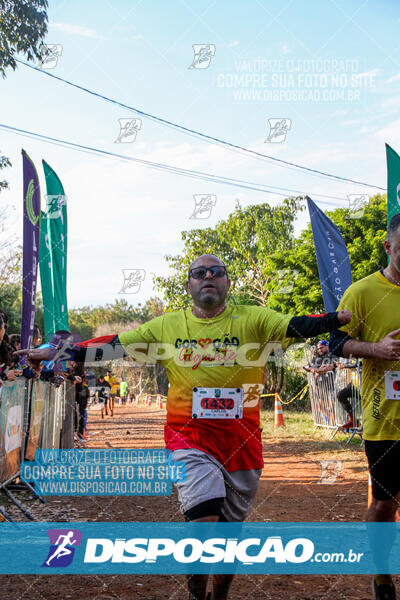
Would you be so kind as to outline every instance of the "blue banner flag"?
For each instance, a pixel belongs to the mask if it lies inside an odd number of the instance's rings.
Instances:
[[[308,207],[310,216],[319,274],[321,285],[325,309],[328,313],[335,311],[345,290],[351,285],[352,281],[351,268],[348,254],[345,242],[339,230],[333,223],[317,206],[307,195]]]
[[[400,573],[400,523],[327,523],[321,522],[273,523],[119,522],[38,522],[34,523],[1,523],[0,574],[85,574],[89,575],[124,574],[198,574],[202,573],[281,574],[349,574]]]

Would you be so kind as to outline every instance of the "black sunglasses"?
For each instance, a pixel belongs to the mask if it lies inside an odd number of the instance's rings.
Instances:
[[[191,277],[194,279],[204,279],[209,270],[214,278],[220,278],[228,274],[225,266],[216,265],[209,267],[199,267],[189,270],[189,278]]]

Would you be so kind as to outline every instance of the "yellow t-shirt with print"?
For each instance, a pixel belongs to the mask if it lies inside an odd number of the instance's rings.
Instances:
[[[352,321],[341,329],[347,332],[350,337],[369,342],[377,342],[383,339],[390,332],[400,328],[400,287],[389,282],[380,271],[352,284],[345,292],[340,302],[338,310],[344,309],[352,312]],[[361,387],[361,394],[363,409],[363,435],[366,440],[400,440],[400,402],[396,400],[388,400],[385,396],[385,371],[400,371],[400,361],[389,361],[371,358],[363,360],[363,365]]]
[[[188,448],[197,448],[213,455],[229,470],[263,468],[260,428],[260,399],[266,362],[274,342],[281,347],[289,344],[286,333],[291,316],[283,315],[262,306],[227,306],[224,312],[212,319],[195,318],[190,309],[167,313],[148,322],[134,330],[119,334],[119,338],[127,353],[137,359],[143,353],[154,357],[146,362],[158,360],[166,369],[170,385],[167,402],[167,420],[165,428],[166,447],[172,450]],[[194,387],[244,388],[243,419],[192,419],[192,396]]]
[[[111,388],[110,393],[113,394],[118,394],[119,390],[119,381],[117,377],[112,375],[110,376],[106,375],[104,378],[109,384]]]

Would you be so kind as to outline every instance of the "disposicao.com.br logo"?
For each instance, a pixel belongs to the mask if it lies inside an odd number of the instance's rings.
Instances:
[[[50,542],[50,546],[48,554],[42,566],[43,567],[52,567],[56,568],[69,566],[72,562],[74,557],[75,548],[80,546],[82,538],[82,532],[77,529],[53,529],[47,531]]]
[[[169,556],[173,558],[175,562],[186,564],[198,562],[215,564],[220,562],[231,563],[238,561],[245,564],[263,563],[270,559],[278,563],[302,563],[310,560],[314,553],[314,543],[308,538],[296,538],[289,541],[284,545],[280,536],[272,536],[263,540],[259,538],[250,538],[241,540],[230,538],[210,538],[202,541],[196,538],[183,538],[178,541],[168,538],[97,539],[93,538],[87,540],[84,562],[101,563],[109,561],[126,563],[155,562],[160,558]],[[252,551],[249,555],[250,547]]]
[[[400,573],[400,524],[394,523],[367,524],[363,523],[209,523],[161,522],[107,522],[47,523],[2,524],[2,537],[0,559],[0,574],[72,573],[81,574],[157,574],[210,573],[277,574],[371,574],[377,572]]]

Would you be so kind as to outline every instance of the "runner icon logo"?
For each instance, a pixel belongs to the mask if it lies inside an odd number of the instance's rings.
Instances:
[[[288,132],[291,128],[291,119],[287,118],[274,118],[272,119],[268,119],[269,127],[269,133],[266,139],[265,138],[265,143],[281,143],[285,141]]]
[[[56,568],[69,566],[72,562],[74,557],[75,548],[80,546],[82,538],[82,532],[77,529],[53,529],[47,531],[48,537],[49,535],[50,546],[48,554],[42,566]]]
[[[215,55],[216,47],[214,44],[193,44],[194,57],[189,69],[207,69],[209,66],[213,56]]]

